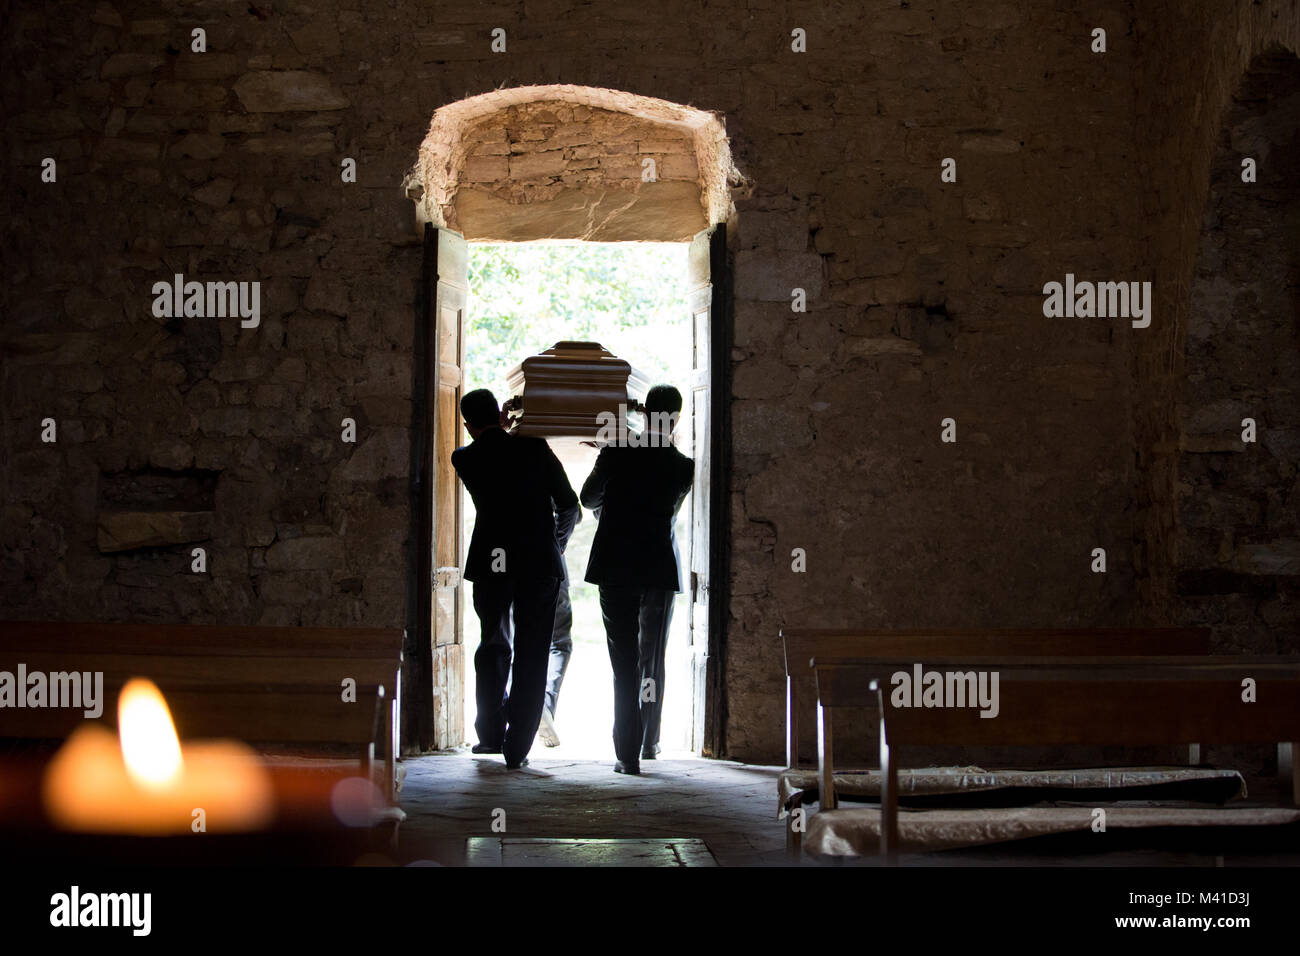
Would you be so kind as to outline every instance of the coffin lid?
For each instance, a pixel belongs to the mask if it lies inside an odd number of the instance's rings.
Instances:
[[[626,361],[617,357],[595,342],[562,341],[543,352],[525,359],[509,373],[508,380],[513,402],[519,398],[521,406],[511,412],[513,433],[548,438],[598,439],[601,433],[601,415],[606,412],[619,416],[620,407],[645,397],[647,380]]]
[[[628,397],[644,396],[648,386],[648,379],[627,361],[614,355],[596,342],[574,341],[560,341],[549,349],[525,359],[508,373],[508,386],[512,395],[520,394],[527,382],[552,381],[558,379],[574,384],[578,382],[607,384],[626,387]]]

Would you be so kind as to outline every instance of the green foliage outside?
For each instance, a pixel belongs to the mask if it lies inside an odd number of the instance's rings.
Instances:
[[[687,244],[655,243],[539,243],[471,244],[469,281],[471,293],[466,338],[465,388],[489,387],[501,401],[508,397],[507,373],[522,360],[563,340],[596,341],[646,375],[652,383],[667,382],[687,393],[692,331],[684,302]]]

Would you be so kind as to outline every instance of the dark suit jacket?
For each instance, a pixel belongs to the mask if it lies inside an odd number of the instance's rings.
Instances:
[[[693,461],[673,447],[608,447],[602,449],[581,493],[582,504],[596,512],[598,520],[585,579],[597,585],[629,585],[683,591],[682,568],[673,528],[677,513],[693,482]]]
[[[503,577],[565,577],[562,551],[580,515],[578,501],[560,462],[542,438],[512,436],[497,427],[483,432],[472,444],[454,450],[451,461],[474,501],[476,516],[464,576],[469,581],[499,580]],[[493,572],[493,551],[499,547],[505,551],[505,573]]]

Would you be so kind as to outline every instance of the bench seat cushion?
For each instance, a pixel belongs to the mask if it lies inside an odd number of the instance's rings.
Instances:
[[[1015,808],[904,810],[899,813],[899,839],[901,852],[922,852],[966,848],[1071,832],[1088,832],[1093,826],[1093,807],[1083,806],[1043,806]],[[1105,821],[1107,829],[1238,827],[1289,827],[1292,833],[1300,834],[1300,809],[1264,807],[1218,808],[1190,807],[1107,806]],[[831,857],[872,857],[879,853],[880,809],[856,806],[811,814],[803,844],[810,854]]]
[[[933,805],[958,802],[968,805],[1019,804],[1052,799],[1084,799],[1095,792],[1101,799],[1163,798],[1219,803],[1246,796],[1246,782],[1236,770],[1194,767],[1162,767],[1002,770],[991,771],[975,766],[947,766],[899,770],[899,796],[912,802]],[[787,770],[778,775],[779,817],[785,817],[797,795],[804,804],[812,802],[818,798],[819,776],[815,770]],[[841,801],[879,801],[881,777],[878,769],[835,771],[834,783]]]

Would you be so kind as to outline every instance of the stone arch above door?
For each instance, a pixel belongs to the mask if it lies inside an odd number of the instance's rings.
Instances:
[[[615,90],[559,84],[503,89],[461,100],[436,111],[405,188],[416,204],[418,220],[461,231],[471,241],[521,241],[552,239],[607,241],[688,241],[698,232],[731,216],[733,192],[748,186],[734,165],[722,118],[716,113]]]

